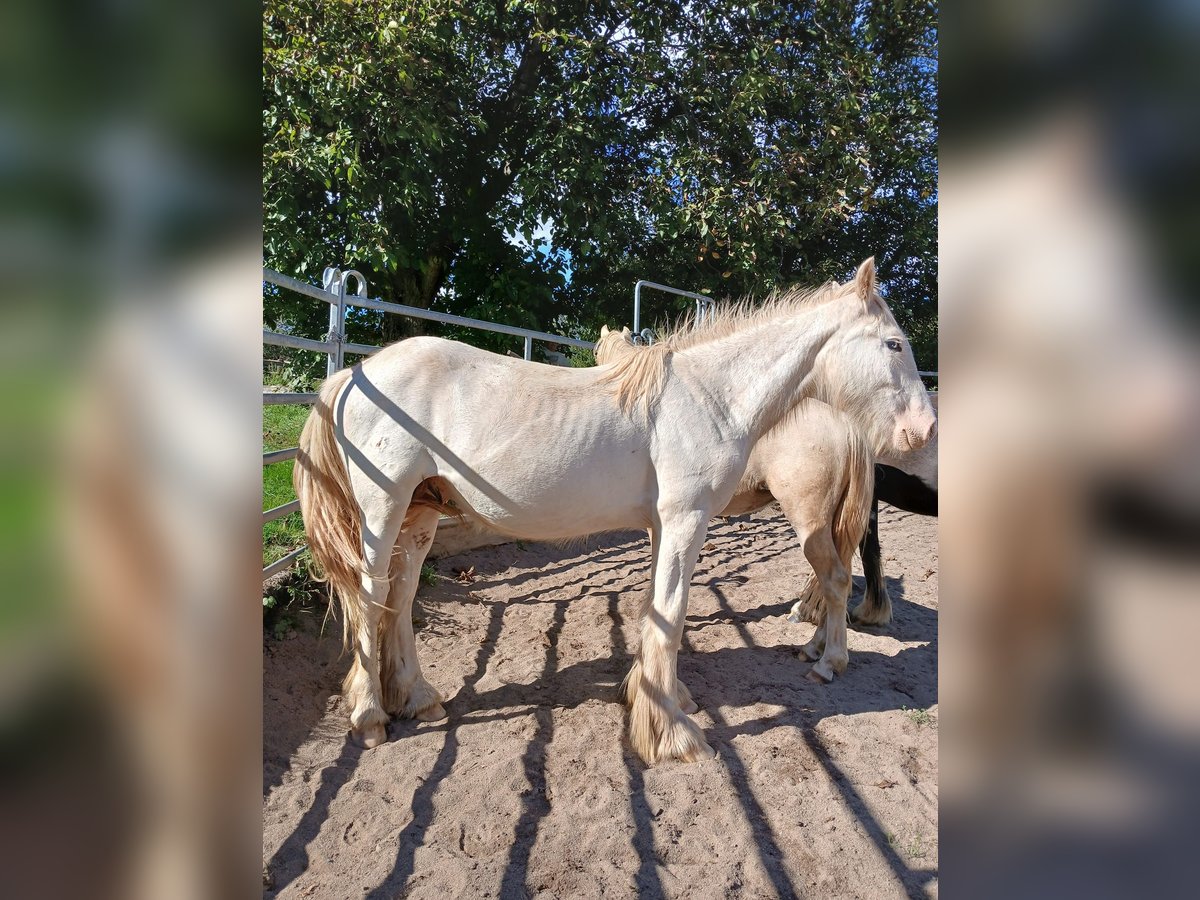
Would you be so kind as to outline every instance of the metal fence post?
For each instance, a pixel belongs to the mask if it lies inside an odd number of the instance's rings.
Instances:
[[[696,321],[697,325],[703,324],[707,318],[712,318],[711,313],[714,309],[714,302],[711,298],[692,292],[678,289],[642,279],[635,284],[634,297],[633,330],[636,335],[641,332],[641,290],[643,286],[652,289],[694,299],[696,303],[697,312]]]
[[[344,288],[341,270],[334,267],[326,267],[322,275],[323,288],[338,297],[337,302],[330,304],[329,325],[326,340],[333,342],[335,346],[327,353],[327,377],[332,375],[342,367],[342,330],[344,318]]]
[[[528,361],[532,361],[532,338],[527,335],[524,339],[524,359]]]
[[[347,283],[352,276],[358,280],[357,295],[361,297],[367,297],[367,281],[357,270],[341,270],[335,267],[327,267],[322,274],[323,289],[336,297],[336,301],[330,303],[329,328],[325,340],[333,344],[327,355],[327,377],[344,367],[344,352],[346,340],[345,327]]]
[[[344,365],[344,353],[346,341],[345,322],[347,307],[347,283],[352,276],[358,281],[356,296],[367,297],[367,282],[364,276],[356,270],[345,270],[340,273],[337,290],[338,302],[335,309],[338,321],[336,332],[331,335],[331,339],[336,345],[336,355],[337,369],[341,369]],[[335,312],[331,311],[331,320]]]

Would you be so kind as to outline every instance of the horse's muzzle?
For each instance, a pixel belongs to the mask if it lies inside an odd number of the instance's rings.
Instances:
[[[925,446],[937,435],[937,420],[935,416],[929,415],[918,417],[909,417],[909,421],[897,428],[894,442],[898,452],[904,453],[919,450]]]

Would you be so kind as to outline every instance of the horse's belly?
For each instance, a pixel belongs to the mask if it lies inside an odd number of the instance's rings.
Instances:
[[[763,490],[748,490],[737,493],[722,511],[716,515],[723,517],[743,515],[757,511],[770,504],[775,499],[769,491]]]
[[[572,473],[555,473],[544,471],[515,472],[505,478],[494,478],[486,484],[449,473],[444,474],[473,516],[499,531],[536,540],[553,540],[612,530],[646,527],[649,502],[644,469],[603,473],[593,470]]]
[[[646,528],[645,517],[626,512],[620,515],[582,519],[577,517],[548,515],[520,510],[511,510],[488,512],[476,512],[478,519],[493,529],[502,533],[532,540],[547,541],[558,540],[611,531]]]

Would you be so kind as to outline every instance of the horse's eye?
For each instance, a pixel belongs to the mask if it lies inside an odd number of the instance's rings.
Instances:
[[[900,352],[903,346],[901,341],[894,339],[889,339],[885,342],[888,349],[894,352]]]

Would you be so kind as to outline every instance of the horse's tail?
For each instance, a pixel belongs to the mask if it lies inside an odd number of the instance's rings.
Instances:
[[[359,505],[353,495],[346,467],[336,439],[333,409],[336,398],[350,379],[352,370],[348,368],[335,373],[325,381],[301,433],[293,478],[294,488],[299,499],[312,558],[315,564],[314,578],[330,583],[330,604],[340,603],[343,612],[344,640],[348,646],[352,635],[356,633],[364,612],[359,602],[363,564]]]
[[[847,441],[846,465],[843,475],[843,487],[833,513],[832,534],[839,558],[847,571],[851,570],[853,554],[861,542],[869,522],[874,492],[874,464],[872,452],[866,441],[856,429],[850,428],[846,431]],[[793,621],[804,621],[820,625],[824,615],[824,600],[818,579],[814,573],[809,576],[789,617]]]
[[[864,437],[856,429],[850,428],[847,433],[847,469],[845,477],[846,485],[834,517],[833,537],[841,560],[849,571],[854,553],[862,540],[869,522],[874,494],[874,462],[873,455]]]
[[[336,439],[333,409],[337,398],[351,377],[352,370],[348,368],[337,372],[325,381],[301,433],[293,480],[305,524],[310,553],[315,564],[314,577],[330,584],[330,603],[341,605],[345,645],[349,648],[352,638],[366,620],[366,612],[361,601],[362,574],[366,571],[362,554],[361,511],[353,494],[343,456]],[[404,527],[408,526],[424,508],[432,508],[445,515],[461,519],[464,515],[454,504],[453,495],[444,479],[434,477],[422,481],[414,492],[405,514]]]

